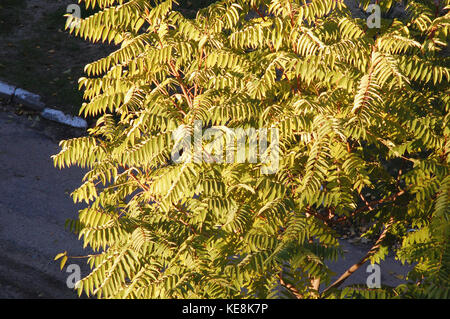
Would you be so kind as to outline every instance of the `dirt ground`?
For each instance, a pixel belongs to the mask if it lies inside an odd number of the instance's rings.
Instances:
[[[76,3],[76,0],[1,0],[0,5],[0,79],[42,96],[48,107],[60,109],[67,113],[78,115],[78,111],[82,103],[82,93],[78,91],[78,78],[82,76],[85,65],[106,55],[113,51],[115,47],[99,44],[91,44],[81,39],[73,37],[64,31],[65,19],[64,15],[69,4]]]
[[[82,94],[78,89],[78,80],[83,74],[84,66],[113,52],[117,47],[113,45],[99,43],[93,44],[70,35],[64,30],[68,5],[77,4],[79,0],[0,0],[0,79],[42,96],[46,104],[50,107],[62,110],[67,113],[77,115],[83,101]],[[194,16],[196,8],[203,7],[214,1],[210,0],[191,1],[183,0],[179,1],[181,9],[186,16]],[[93,10],[87,10],[81,5],[81,17],[86,17],[92,14]]]

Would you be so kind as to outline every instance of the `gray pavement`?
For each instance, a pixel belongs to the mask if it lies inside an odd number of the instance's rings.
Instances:
[[[75,168],[60,170],[54,168],[50,156],[58,152],[57,138],[63,128],[41,119],[37,122],[35,117],[30,120],[24,116],[18,116],[11,112],[0,112],[0,298],[72,298],[77,296],[65,284],[67,273],[60,271],[58,262],[53,260],[57,254],[66,250],[72,255],[85,255],[76,236],[65,230],[64,225],[67,218],[76,218],[78,208],[73,203],[69,194],[80,182],[83,175],[81,171]],[[86,262],[81,259],[77,261],[82,267]]]
[[[334,271],[337,275],[333,277],[333,281],[335,280],[349,268],[360,261],[367,253],[371,249],[371,245],[367,244],[352,244],[347,240],[340,240],[340,245],[344,252],[344,258],[339,260],[336,262],[326,262],[327,266]],[[395,259],[394,255],[391,251],[386,258],[379,263],[381,279],[380,282],[382,286],[386,286],[395,287],[406,282],[405,278],[408,272],[413,267],[410,265],[404,265],[399,261]],[[368,276],[370,276],[375,270],[367,269],[369,264],[370,263],[366,262],[343,283],[341,287],[357,284],[366,284]],[[326,288],[322,286],[321,289]]]
[[[67,250],[71,256],[86,254],[76,236],[65,230],[64,225],[67,218],[75,218],[80,207],[74,205],[69,195],[80,183],[83,173],[79,168],[72,168],[59,170],[54,167],[50,156],[59,152],[58,140],[79,135],[80,131],[59,125],[36,116],[18,116],[13,113],[10,105],[0,109],[0,298],[76,298],[76,294],[66,286],[66,279],[69,274],[59,269],[59,262],[52,261],[56,254]],[[330,267],[339,275],[361,258],[371,248],[366,245],[354,245],[342,240],[342,246],[346,253],[346,258],[336,263],[329,263]],[[403,281],[398,278],[405,275],[409,267],[403,266],[392,257],[388,257],[381,265],[381,284],[395,286]],[[365,285],[368,274],[364,265],[346,281],[345,285],[357,283]],[[82,267],[82,275],[87,275],[87,267],[83,259],[78,259],[76,263]],[[69,260],[67,264],[75,263]]]

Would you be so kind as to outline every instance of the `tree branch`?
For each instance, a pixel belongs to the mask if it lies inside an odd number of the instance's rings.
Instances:
[[[357,209],[348,216],[344,216],[336,220],[335,222],[342,222],[348,219],[349,218],[354,216],[361,212],[368,210],[371,211],[375,209],[377,205],[381,204],[388,201],[394,201],[400,196],[404,194],[406,192],[403,190],[399,192],[386,198],[381,199],[376,201],[366,202],[366,206]]]
[[[301,293],[292,285],[288,283],[285,283],[283,279],[282,280],[282,276],[281,271],[279,275],[280,284],[288,290],[298,299],[303,299],[303,297]]]
[[[363,258],[357,263],[353,265],[346,271],[333,283],[322,292],[322,296],[324,294],[331,289],[339,287],[344,281],[356,271],[372,256],[376,253],[385,237],[386,237],[387,232],[393,223],[393,219],[391,216],[391,218],[387,224],[386,224],[384,229],[375,244]]]

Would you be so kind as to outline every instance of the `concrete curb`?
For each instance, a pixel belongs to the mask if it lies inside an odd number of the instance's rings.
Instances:
[[[1,81],[0,82],[0,97],[3,98],[11,98],[14,94],[16,90],[16,87],[10,85]]]
[[[50,108],[47,108],[45,104],[41,101],[41,97],[38,95],[16,87],[4,82],[0,81],[0,98],[5,98],[10,100],[14,102],[20,103],[32,109],[40,112],[41,117],[62,124],[81,129],[87,129],[88,126],[86,121],[81,118],[76,116],[68,115],[58,110]]]
[[[37,111],[41,111],[45,108],[45,104],[41,101],[41,97],[38,95],[27,91],[20,88],[16,88],[14,95],[12,97],[13,102],[17,102]]]
[[[85,120],[75,116],[65,114],[61,111],[49,108],[45,108],[41,113],[41,115],[43,118],[67,125],[78,128],[85,129],[87,128],[87,124]]]

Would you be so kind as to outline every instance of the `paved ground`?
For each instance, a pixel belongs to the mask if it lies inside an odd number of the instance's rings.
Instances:
[[[82,177],[82,171],[75,169],[67,169],[60,171],[54,168],[50,156],[58,151],[57,138],[63,136],[65,129],[55,124],[48,126],[46,121],[41,119],[36,123],[34,115],[30,121],[26,116],[18,116],[11,112],[4,112],[0,108],[0,298],[72,298],[76,295],[64,284],[68,274],[59,270],[58,262],[53,261],[55,255],[66,250],[72,255],[83,255],[79,240],[75,236],[64,229],[65,219],[76,217],[77,208],[73,204],[69,194],[79,183]]]
[[[83,174],[80,169],[75,168],[60,170],[54,168],[50,156],[58,152],[58,141],[71,136],[75,136],[81,132],[41,119],[32,114],[17,116],[14,112],[14,108],[0,103],[0,298],[76,298],[75,293],[68,288],[65,283],[68,273],[59,270],[59,263],[53,261],[55,255],[66,250],[72,256],[85,254],[81,248],[81,243],[75,236],[64,229],[65,219],[76,217],[78,207],[74,206],[68,194],[79,185]],[[370,247],[353,245],[346,241],[342,241],[343,248],[347,251],[345,259],[330,266],[339,275],[360,259]],[[402,282],[397,276],[405,275],[407,268],[402,266],[390,256],[381,266],[381,284],[394,286]],[[368,274],[365,265],[349,278],[346,284],[358,283],[365,284]],[[80,266],[84,267],[84,261],[80,261]],[[87,269],[85,267],[82,272],[86,274]]]
[[[340,244],[344,251],[345,255],[343,259],[333,263],[327,262],[328,267],[338,274],[338,275],[333,278],[336,279],[349,268],[356,263],[358,263],[366,254],[370,250],[371,246],[366,244],[367,245],[360,244],[356,245],[350,243],[346,240],[340,240]],[[408,265],[403,265],[393,257],[393,253],[390,253],[386,259],[380,263],[381,285],[384,285],[394,287],[405,282],[404,278],[412,266]],[[342,287],[354,284],[366,284],[367,279],[374,271],[369,269],[367,273],[369,263],[362,266],[343,283]]]

